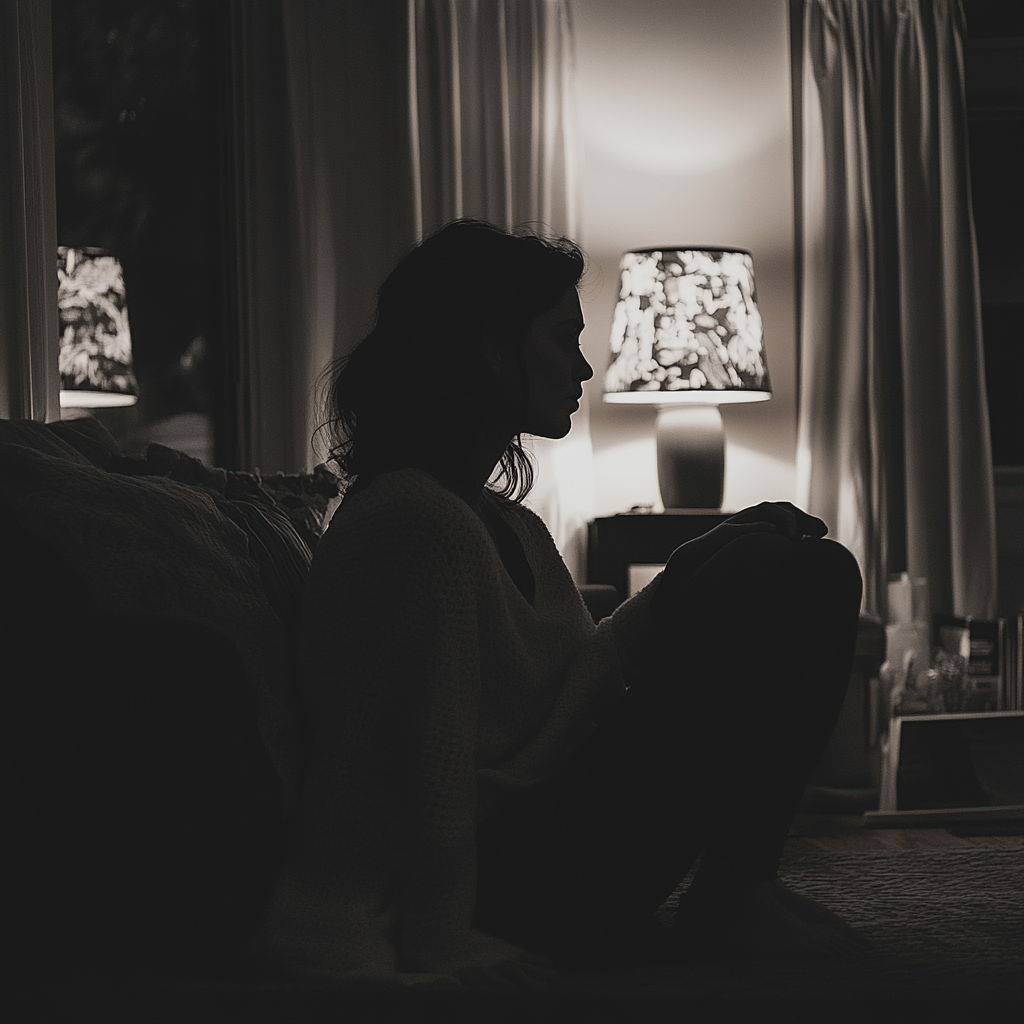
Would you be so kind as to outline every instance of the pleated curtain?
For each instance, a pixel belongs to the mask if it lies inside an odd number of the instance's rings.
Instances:
[[[368,332],[376,289],[397,260],[423,237],[459,216],[482,218],[503,226],[573,236],[576,232],[576,141],[572,86],[574,66],[570,13],[566,0],[381,0],[366,4],[286,0],[283,4],[294,182],[293,322],[307,382],[333,357],[346,354]],[[593,502],[592,454],[585,420],[564,441],[537,443],[538,482],[530,502],[547,523],[575,573],[582,571],[582,536]],[[318,405],[308,400],[308,432],[316,428]]]
[[[568,7],[564,0],[412,0],[408,3],[411,166],[418,234],[427,234],[455,218],[469,216],[483,218],[510,229],[523,226],[571,236],[576,234],[576,154],[572,100],[573,49]]]
[[[984,617],[994,616],[996,583],[993,483],[985,390],[977,259],[969,190],[963,60],[964,19],[958,0],[804,0],[799,74],[802,165],[799,169],[802,254],[798,474],[800,502],[832,525],[832,533],[856,554],[865,577],[865,609],[885,616],[887,577],[903,570],[928,580],[932,611]]]
[[[34,0],[6,0],[0,7],[0,418],[24,418],[45,422],[60,419],[58,358],[59,336],[56,296],[56,191],[55,187],[50,7]]]

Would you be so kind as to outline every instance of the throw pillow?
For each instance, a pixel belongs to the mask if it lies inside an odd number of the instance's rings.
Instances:
[[[30,420],[0,420],[0,444],[13,444],[22,446],[79,464],[89,464],[89,460],[64,438],[57,435],[46,423]]]
[[[311,553],[315,549],[326,526],[327,511],[338,500],[340,485],[338,477],[321,464],[311,472],[286,474],[281,472],[266,476],[257,471],[250,473],[206,467],[199,459],[157,443],[151,443],[147,449],[145,459],[117,458],[107,467],[119,473],[131,475],[161,475],[185,484],[202,486],[230,500],[245,500],[264,506],[274,506],[285,515]]]
[[[311,562],[310,531],[299,532],[285,507],[263,488],[258,474],[247,474],[207,467],[199,460],[179,451],[154,443],[149,445],[145,459],[117,458],[108,465],[114,472],[132,476],[159,476],[190,487],[200,488],[212,497],[219,510],[246,534],[249,544],[249,553],[259,567],[260,578],[269,603],[285,625],[292,654],[297,650],[302,594]]]
[[[90,415],[75,419],[46,423],[47,430],[64,440],[92,464],[105,468],[111,459],[121,454],[121,450],[115,438],[104,425]]]
[[[250,554],[256,561],[264,591],[271,606],[284,623],[293,655],[297,652],[302,596],[311,563],[311,552],[286,516],[277,507],[246,500],[231,500],[215,495],[214,499],[219,510],[247,534]]]

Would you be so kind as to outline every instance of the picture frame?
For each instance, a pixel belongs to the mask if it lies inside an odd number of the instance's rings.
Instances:
[[[940,827],[952,824],[1024,824],[1024,711],[998,711],[994,712],[899,716],[892,720],[887,738],[883,738],[879,810],[864,812],[867,827]]]

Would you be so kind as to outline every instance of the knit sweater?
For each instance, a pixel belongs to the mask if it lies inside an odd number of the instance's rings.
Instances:
[[[262,945],[281,965],[298,976],[338,979],[359,976],[412,980],[451,974],[461,966],[505,960],[512,948],[471,929],[476,875],[475,827],[503,791],[535,785],[551,775],[589,731],[597,707],[625,687],[623,667],[637,662],[645,640],[649,603],[657,581],[595,626],[545,526],[529,509],[485,490],[483,499],[517,536],[536,583],[532,605],[512,580],[483,521],[467,503],[421,471],[408,469],[381,475],[366,489],[345,499],[316,550],[304,598],[302,700],[312,731],[311,754],[284,867],[263,928]]]

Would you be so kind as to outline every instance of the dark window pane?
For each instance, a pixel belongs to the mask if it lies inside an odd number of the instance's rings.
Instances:
[[[139,401],[134,408],[96,411],[129,453],[139,453],[152,438],[213,462],[214,374],[220,345],[219,286],[220,279],[217,103],[213,55],[216,40],[215,5],[203,0],[53,0],[52,9],[58,242],[63,245],[98,247],[116,254],[123,263]]]

